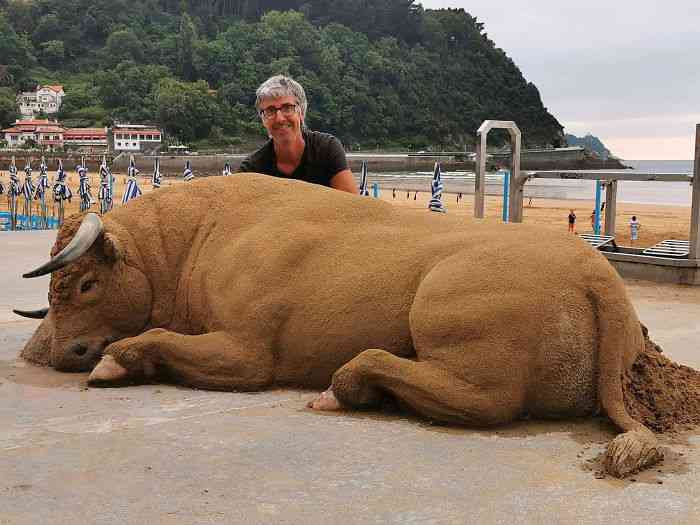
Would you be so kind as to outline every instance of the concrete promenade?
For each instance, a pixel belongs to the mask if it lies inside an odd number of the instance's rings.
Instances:
[[[55,232],[0,232],[3,269],[0,273],[0,524],[238,524],[555,524],[688,524],[700,522],[700,430],[662,438],[671,449],[666,463],[631,480],[597,479],[589,465],[615,433],[605,419],[552,422],[527,421],[488,431],[440,427],[403,415],[346,413],[329,415],[310,412],[303,407],[314,393],[280,389],[255,395],[198,391],[160,384],[118,389],[87,389],[85,374],[63,374],[29,365],[15,358],[39,322],[12,315],[11,307],[38,308],[46,305],[47,279],[23,280],[19,275],[46,260]],[[628,290],[643,322],[672,359],[700,369],[700,288],[653,284],[629,281]]]

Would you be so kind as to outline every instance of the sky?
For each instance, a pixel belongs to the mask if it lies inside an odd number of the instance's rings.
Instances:
[[[700,124],[700,0],[587,0],[577,5],[564,5],[562,1],[544,0],[419,0],[425,8],[462,8],[483,23],[489,37],[514,60],[526,79],[538,87],[544,105],[565,128],[565,132],[580,136],[590,133],[599,137],[615,156],[630,160],[663,159],[692,159],[694,155],[696,124]]]

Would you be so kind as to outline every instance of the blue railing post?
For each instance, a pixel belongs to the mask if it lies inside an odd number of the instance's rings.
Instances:
[[[505,223],[509,222],[509,194],[510,170],[499,170],[499,173],[503,173],[504,178],[503,187],[503,203],[502,218]]]
[[[600,235],[601,225],[600,216],[600,212],[602,197],[602,181],[598,180],[595,183],[596,192],[595,193],[595,202],[594,219],[593,230],[595,235]]]
[[[376,182],[372,184],[372,194],[373,198],[379,198],[379,186]]]

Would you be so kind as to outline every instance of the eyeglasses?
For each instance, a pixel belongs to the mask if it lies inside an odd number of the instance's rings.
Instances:
[[[265,119],[270,119],[274,118],[278,111],[284,116],[288,116],[294,114],[297,110],[297,104],[291,104],[287,103],[279,107],[270,106],[260,111],[260,115]]]

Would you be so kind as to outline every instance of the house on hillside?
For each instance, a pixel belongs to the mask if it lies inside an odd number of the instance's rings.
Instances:
[[[22,92],[17,97],[17,101],[20,113],[24,117],[34,118],[38,113],[53,114],[59,111],[65,93],[62,85],[47,85],[43,86],[38,86],[34,92]]]

